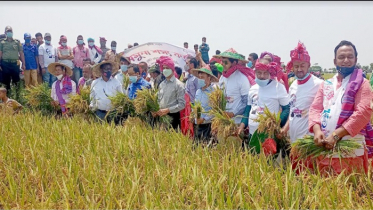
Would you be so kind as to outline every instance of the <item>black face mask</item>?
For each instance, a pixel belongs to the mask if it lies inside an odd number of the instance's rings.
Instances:
[[[344,77],[348,76],[349,75],[354,71],[355,67],[356,66],[348,67],[344,67],[336,66],[336,68],[338,72],[339,73]]]

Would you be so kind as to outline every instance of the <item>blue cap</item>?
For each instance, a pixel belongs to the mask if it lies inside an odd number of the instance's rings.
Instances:
[[[88,42],[93,41],[94,43],[94,39],[92,38],[88,38],[87,42],[88,40]]]
[[[31,34],[29,33],[25,33],[24,36],[24,38],[31,38]]]

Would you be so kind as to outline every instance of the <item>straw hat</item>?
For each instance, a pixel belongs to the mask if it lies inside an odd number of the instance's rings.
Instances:
[[[64,64],[57,62],[53,62],[55,63],[52,63],[48,65],[48,69],[49,73],[55,76],[56,76],[55,70],[56,71],[55,67],[59,65],[59,66],[63,66],[65,68],[66,72],[66,73],[68,76],[72,76],[73,72],[71,68],[68,66]]]
[[[243,62],[243,63],[247,63],[250,61],[245,60],[243,56],[239,54],[232,48],[229,49],[222,53],[218,55],[215,55],[212,57],[220,59],[223,58],[230,58],[239,60]]]
[[[92,68],[92,72],[95,77],[101,77],[101,73],[100,68],[101,65],[106,64],[108,63],[112,65],[112,74],[116,73],[119,70],[114,67],[118,64],[117,63],[110,61],[105,61],[94,65]]]
[[[192,69],[191,72],[194,76],[198,78],[198,72],[203,72],[211,76],[211,82],[217,82],[219,81],[217,77],[214,76],[208,65],[205,66],[200,69]]]

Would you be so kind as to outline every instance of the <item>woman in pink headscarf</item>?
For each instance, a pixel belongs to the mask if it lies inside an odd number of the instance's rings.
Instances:
[[[67,40],[66,36],[62,35],[61,35],[59,43],[60,45],[57,49],[58,58],[60,63],[64,64],[71,68],[73,68],[73,63],[72,61],[74,58],[73,52],[71,47],[67,46]]]

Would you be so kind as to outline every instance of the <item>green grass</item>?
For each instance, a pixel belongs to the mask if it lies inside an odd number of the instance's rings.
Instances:
[[[255,156],[229,149],[221,144],[213,149],[193,148],[191,140],[179,133],[157,130],[151,131],[148,126],[132,123],[123,127],[97,123],[92,124],[78,117],[71,119],[56,119],[26,112],[22,114],[12,116],[0,115],[0,208],[32,209],[53,209],[57,208],[72,209],[122,208],[131,209],[256,209],[260,208],[269,209],[342,209],[373,208],[372,195],[373,184],[371,174],[331,177],[322,178],[318,175],[310,174],[295,175],[288,162],[281,167],[277,166],[262,155]]]

